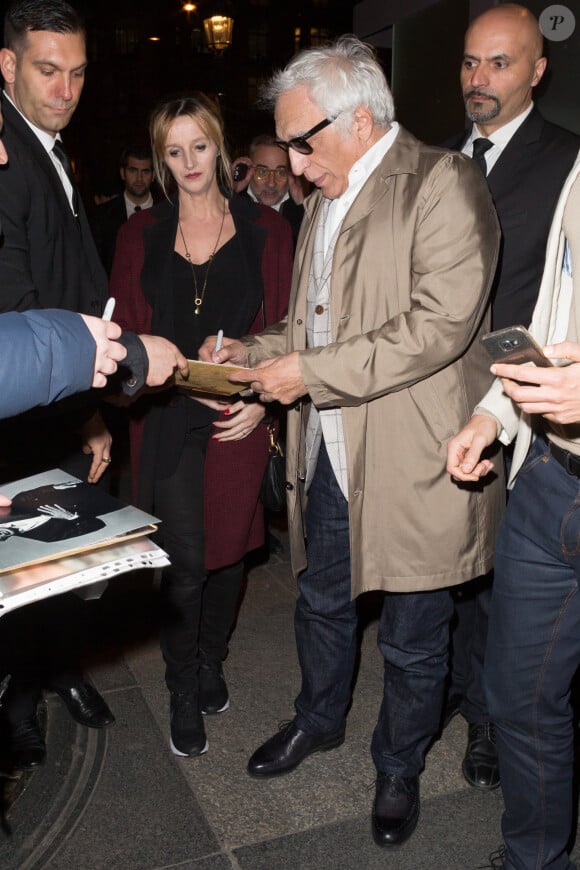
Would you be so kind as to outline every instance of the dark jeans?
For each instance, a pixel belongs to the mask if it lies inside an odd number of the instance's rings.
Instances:
[[[580,575],[580,480],[568,474],[551,456],[543,440],[537,439],[511,493],[497,543],[494,584],[484,678],[490,714],[496,725],[501,781],[505,804],[502,829],[507,849],[506,868],[513,870],[568,870],[572,867],[566,849],[573,821],[573,723],[570,696],[571,681],[580,662],[580,597],[577,592]]]
[[[453,594],[455,605],[455,617],[452,623],[451,642],[451,663],[448,696],[458,695],[461,699],[459,710],[469,723],[481,723],[489,720],[482,679],[488,628],[489,611],[491,604],[492,581],[493,575],[489,574],[475,579],[459,587]]]
[[[156,481],[154,510],[162,521],[163,545],[171,558],[171,566],[165,569],[161,586],[162,598],[161,647],[166,665],[166,682],[170,691],[181,693],[197,692],[200,661],[218,663],[227,655],[227,641],[234,619],[243,577],[243,561],[206,573],[204,561],[203,508],[204,461],[209,432],[208,427],[190,432],[175,471],[171,477]]]
[[[302,688],[295,702],[297,727],[314,734],[334,733],[343,726],[350,701],[357,646],[357,611],[351,593],[348,505],[338,486],[323,445],[310,489],[306,518],[308,566],[298,579],[299,595],[295,617],[296,640],[302,675]],[[378,631],[378,644],[384,659],[384,696],[370,751],[378,771],[408,777],[416,776],[422,768],[427,747],[438,731],[447,665],[449,622],[453,609],[448,589],[432,592],[397,594],[385,593]]]

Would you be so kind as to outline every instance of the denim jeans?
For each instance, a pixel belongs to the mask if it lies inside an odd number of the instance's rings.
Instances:
[[[566,472],[551,456],[544,440],[537,438],[518,477],[499,533],[484,678],[490,714],[496,726],[501,779],[505,805],[502,827],[507,853],[505,866],[511,870],[568,870],[572,867],[566,849],[573,825],[573,726],[569,685],[580,662],[580,598],[577,591],[580,574],[580,480]]]
[[[306,516],[308,568],[299,576],[299,594],[295,616],[296,643],[302,674],[302,688],[295,702],[297,727],[316,735],[334,733],[343,727],[350,700],[357,648],[357,610],[351,592],[348,505],[339,488],[323,444],[310,490]],[[417,776],[423,766],[426,749],[438,730],[447,668],[449,627],[453,607],[449,590],[416,593],[385,593],[378,630],[378,645],[384,659],[384,692],[378,721],[372,740],[372,755],[377,771],[407,777]]]

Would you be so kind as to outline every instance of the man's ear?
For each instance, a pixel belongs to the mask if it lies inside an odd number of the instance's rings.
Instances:
[[[5,82],[10,84],[14,83],[17,64],[17,58],[15,52],[7,48],[2,48],[0,51],[0,70]]]
[[[534,88],[540,81],[545,71],[547,64],[547,58],[541,57],[535,62],[534,69],[534,75],[531,84]]]
[[[372,134],[374,127],[373,117],[368,107],[361,105],[354,111],[353,115],[355,124],[355,128],[359,137],[363,141],[367,141]]]
[[[119,168],[119,173],[122,180],[124,183],[126,175],[124,166]]]

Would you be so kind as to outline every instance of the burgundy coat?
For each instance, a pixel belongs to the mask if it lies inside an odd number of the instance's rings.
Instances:
[[[208,571],[233,563],[264,543],[264,522],[259,490],[267,462],[269,441],[266,425],[260,425],[245,439],[225,444],[209,439],[205,464],[204,508],[205,514],[205,561]],[[178,212],[174,202],[163,201],[151,209],[137,213],[120,229],[111,277],[111,295],[116,298],[115,320],[126,330],[151,335],[153,311],[143,292],[141,275],[146,257],[148,274],[143,276],[143,283],[168,287],[177,224]],[[229,204],[242,249],[247,257],[246,267],[251,275],[254,263],[260,271],[253,278],[263,284],[266,324],[276,323],[286,315],[291,281],[293,245],[290,227],[273,209],[234,198]],[[138,403],[139,412],[132,416],[130,430],[134,501],[145,510],[152,510],[153,476],[158,446],[154,433],[154,409],[146,397]],[[261,310],[250,329],[251,333],[259,332],[263,327]]]

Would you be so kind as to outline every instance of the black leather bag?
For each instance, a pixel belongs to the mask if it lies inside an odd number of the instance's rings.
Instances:
[[[268,425],[270,444],[268,462],[260,490],[260,499],[265,509],[271,512],[277,513],[283,511],[286,506],[286,473],[284,452],[280,441],[276,439],[274,425]]]

